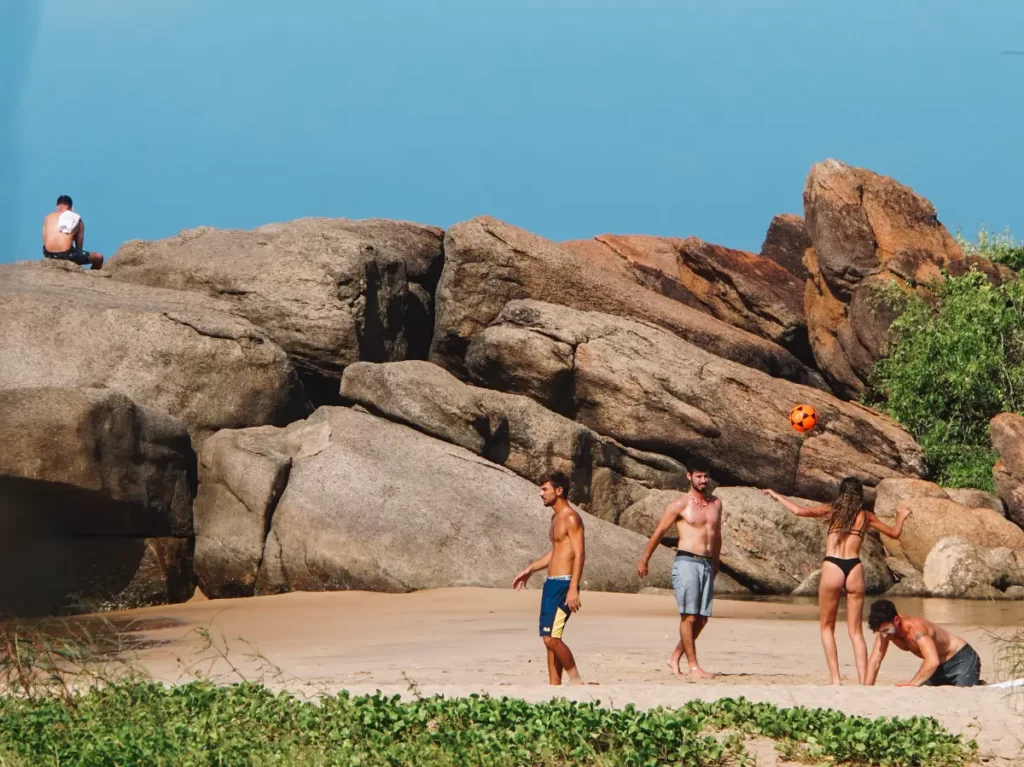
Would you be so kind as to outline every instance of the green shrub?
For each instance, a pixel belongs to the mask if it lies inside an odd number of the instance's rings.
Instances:
[[[716,765],[749,763],[741,738],[758,733],[777,740],[788,753],[843,763],[881,765],[961,765],[971,762],[977,746],[947,732],[932,718],[897,719],[849,717],[832,710],[785,709],[738,699],[706,703],[694,701],[678,709],[604,709],[595,704],[558,700],[537,704],[507,698],[423,698],[407,702],[381,695],[354,697],[344,692],[312,703],[250,683],[219,687],[204,681],[169,688],[154,683],[132,682],[92,690],[69,701],[56,695],[32,699],[10,696],[0,698],[0,764],[61,765],[65,767],[106,764],[185,765],[422,765],[429,767],[472,765],[593,765],[597,766]]]
[[[885,356],[875,366],[868,401],[903,424],[921,444],[934,479],[945,486],[993,489],[991,472],[995,457],[990,445],[989,420],[1002,411],[1024,411],[1024,284],[1019,279],[995,288],[978,272],[948,279],[933,288],[937,299],[933,305],[916,294],[889,292],[885,298],[903,311],[892,325],[890,343]],[[1006,259],[1018,258],[1023,248],[1001,250]],[[991,240],[982,240],[978,248],[992,252]]]
[[[1002,263],[1017,271],[1024,269],[1024,243],[1017,243],[1009,227],[1001,234],[990,233],[983,227],[978,231],[976,243],[966,240],[958,229],[956,238],[966,254],[978,255],[997,263]]]

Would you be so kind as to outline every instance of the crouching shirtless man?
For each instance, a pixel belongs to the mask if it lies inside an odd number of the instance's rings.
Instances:
[[[722,543],[721,525],[722,503],[720,499],[708,496],[709,466],[701,458],[693,458],[687,464],[687,478],[690,483],[690,490],[669,504],[650,539],[636,570],[642,579],[648,574],[648,562],[667,531],[675,524],[678,531],[677,551],[672,570],[672,581],[680,616],[680,640],[667,663],[676,676],[681,676],[680,661],[685,654],[690,677],[705,679],[715,676],[699,667],[696,651],[696,641],[712,613],[713,583],[718,570]]]
[[[869,618],[869,628],[877,634],[868,664],[866,684],[873,686],[890,642],[922,659],[922,664],[911,681],[895,685],[899,687],[918,686],[949,686],[968,687],[980,684],[981,662],[977,653],[965,640],[923,618],[901,616],[891,601],[882,599],[872,603]]]
[[[571,614],[581,609],[580,586],[585,560],[584,525],[581,516],[566,501],[571,484],[565,474],[556,472],[543,481],[540,487],[540,496],[544,505],[553,510],[549,535],[552,546],[549,552],[529,565],[516,575],[513,581],[513,589],[523,589],[533,573],[543,569],[548,570],[541,597],[540,620],[540,635],[546,648],[550,685],[560,685],[563,669],[571,684],[582,684],[573,654],[562,638],[565,624]]]
[[[82,266],[90,265],[91,269],[101,269],[104,261],[102,254],[84,250],[85,222],[72,208],[72,199],[66,195],[60,195],[57,200],[55,210],[44,217],[42,232],[42,251],[45,258],[68,261]]]

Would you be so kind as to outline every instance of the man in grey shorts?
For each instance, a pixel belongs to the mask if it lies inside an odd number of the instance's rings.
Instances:
[[[948,686],[967,687],[980,685],[981,661],[975,650],[962,638],[923,618],[900,615],[891,601],[882,599],[872,604],[869,616],[869,628],[877,634],[868,665],[866,684],[873,685],[890,642],[922,659],[921,667],[911,680],[895,686]]]
[[[681,676],[680,659],[686,655],[689,676],[696,678],[710,678],[714,675],[703,670],[698,663],[695,643],[712,613],[713,583],[718,570],[722,541],[721,532],[722,504],[720,500],[706,493],[709,481],[709,467],[702,459],[694,457],[687,464],[687,478],[690,484],[689,491],[670,503],[649,540],[637,569],[641,579],[647,575],[649,561],[664,535],[675,523],[678,533],[677,551],[672,570],[672,581],[680,616],[680,639],[667,664],[674,674]]]

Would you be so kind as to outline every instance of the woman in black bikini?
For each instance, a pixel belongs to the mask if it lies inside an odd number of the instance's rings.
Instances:
[[[864,685],[867,665],[867,651],[862,626],[865,585],[863,568],[859,555],[867,529],[874,529],[893,539],[900,539],[906,518],[911,514],[905,507],[899,509],[895,526],[891,527],[880,520],[872,513],[863,510],[863,486],[859,479],[848,477],[840,482],[838,497],[832,503],[809,507],[800,507],[772,490],[763,491],[800,517],[828,517],[828,535],[819,588],[819,616],[821,637],[833,685],[841,684],[835,634],[835,623],[844,588],[847,596],[847,621],[860,683]]]

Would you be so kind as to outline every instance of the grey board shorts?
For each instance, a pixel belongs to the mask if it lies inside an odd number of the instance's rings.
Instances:
[[[930,678],[925,682],[925,686],[947,686],[968,687],[978,685],[981,671],[981,661],[977,653],[969,644],[966,644],[948,660],[940,665]]]
[[[708,617],[712,616],[713,583],[714,579],[711,559],[693,556],[682,552],[677,552],[672,569],[672,583],[680,615],[697,615]]]

